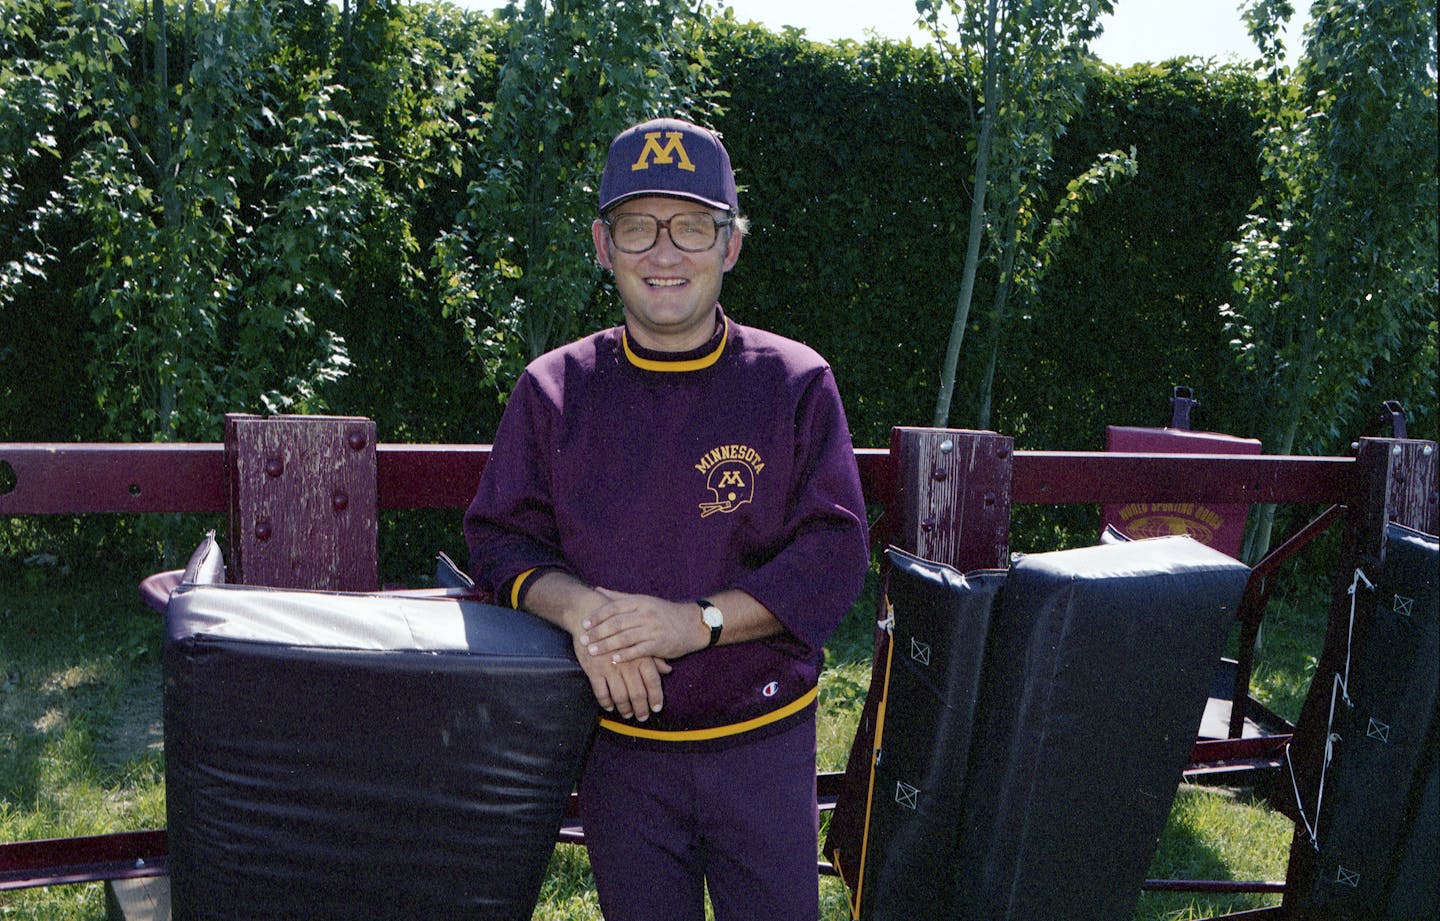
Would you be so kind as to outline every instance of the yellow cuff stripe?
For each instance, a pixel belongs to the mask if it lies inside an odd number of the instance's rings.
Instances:
[[[644,370],[664,372],[682,372],[702,370],[711,366],[718,361],[727,344],[729,322],[727,317],[720,342],[715,350],[708,354],[695,359],[684,361],[657,361],[644,358],[636,354],[631,348],[628,338],[628,330],[622,330],[622,344],[628,360],[635,366]]]
[[[521,585],[532,575],[537,571],[535,567],[520,574],[513,580],[510,595],[510,604],[513,609],[520,610]]]
[[[603,718],[598,722],[602,728],[624,735],[637,738],[673,742],[704,741],[744,733],[776,722],[802,710],[815,700],[818,694],[818,687],[812,689],[794,701],[774,711],[746,721],[706,729],[669,731],[646,729]]]

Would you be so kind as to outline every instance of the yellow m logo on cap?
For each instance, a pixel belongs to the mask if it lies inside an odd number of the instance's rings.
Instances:
[[[645,170],[650,167],[653,159],[653,163],[663,165],[673,165],[677,154],[679,159],[678,169],[694,172],[696,168],[690,160],[682,143],[683,133],[678,131],[666,132],[657,132],[645,133],[645,144],[636,161],[631,167],[632,171]],[[663,133],[669,136],[667,141],[662,147],[660,140]]]

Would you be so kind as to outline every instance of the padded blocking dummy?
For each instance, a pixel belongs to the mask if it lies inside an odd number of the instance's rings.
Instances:
[[[1248,567],[1187,537],[1173,537],[1024,556],[1011,567],[991,636],[956,859],[957,916],[1002,919],[1111,919],[1131,916],[1202,715],[1212,673],[1248,578]]]
[[[199,573],[216,570],[203,546],[167,607],[164,657],[167,800],[172,897],[176,918],[316,919],[391,918],[529,919],[568,799],[596,724],[595,700],[563,633],[534,618],[443,592],[345,594],[194,583]]]
[[[887,551],[891,564],[886,593],[894,631],[884,672],[885,696],[868,799],[864,853],[853,857],[864,863],[859,894],[862,917],[881,919],[951,918],[952,889],[933,884],[950,876],[980,688],[981,664],[996,602],[1006,575],[1000,571],[979,571],[963,574],[945,565],[924,561],[893,548]],[[838,853],[831,856],[843,862],[849,855]]]
[[[1131,916],[1202,715],[1213,669],[1247,581],[1248,567],[1187,537],[1169,537],[1021,557],[1009,571],[958,572],[893,551],[888,587],[893,654],[882,670],[882,696],[859,874],[851,915],[868,919],[1111,919]],[[848,855],[830,850],[839,865]]]
[[[1309,919],[1411,919],[1440,917],[1440,605],[1436,596],[1440,573],[1440,540],[1391,522],[1386,529],[1382,560],[1364,562],[1353,580],[1348,623],[1329,635],[1278,788],[1281,809],[1298,822],[1287,874],[1286,907]]]

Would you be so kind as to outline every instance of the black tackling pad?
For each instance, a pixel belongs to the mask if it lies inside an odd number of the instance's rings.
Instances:
[[[357,595],[194,584],[195,559],[168,606],[164,654],[167,805],[172,903],[178,919],[530,918],[567,801],[585,757],[597,717],[594,699],[565,634],[525,614],[442,593]]]
[[[952,890],[934,883],[950,877],[978,699],[982,659],[996,601],[1005,576],[1000,570],[965,573],[891,549],[887,597],[893,622],[882,734],[872,780],[861,902],[862,918],[909,920],[952,917]]]
[[[988,648],[977,734],[954,868],[959,916],[998,919],[1111,919],[1131,917],[1201,720],[1212,676],[1248,578],[1248,567],[1185,536],[1023,556],[1010,569]]]
[[[1249,575],[1247,567],[1184,536],[1024,556],[1008,571],[965,574],[894,551],[887,593],[893,626],[890,660],[885,667],[877,758],[872,772],[856,903],[859,917],[869,919],[1111,919],[1131,916],[1201,720],[1213,671]]]
[[[1440,568],[1440,545],[1435,537],[1390,523],[1380,564],[1360,567],[1372,585],[1356,578],[1353,621],[1330,635],[1288,758],[1306,759],[1306,763],[1287,764],[1281,782],[1285,810],[1297,820],[1297,830],[1288,871],[1286,907],[1314,919],[1403,919],[1440,918],[1440,691],[1440,607],[1437,603],[1437,572]],[[1327,738],[1333,760],[1324,765]]]

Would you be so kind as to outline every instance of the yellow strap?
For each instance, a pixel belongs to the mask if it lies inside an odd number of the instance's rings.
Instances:
[[[802,710],[816,699],[819,687],[812,689],[794,701],[774,711],[752,719],[738,723],[698,730],[684,730],[670,731],[646,729],[603,718],[598,722],[601,727],[620,734],[637,738],[673,742],[700,741],[740,734],[773,723]]]
[[[892,634],[888,645],[881,699],[877,709],[876,724],[871,763],[869,773],[864,826],[862,837],[861,851],[854,899],[851,903],[852,919],[859,919],[863,891],[871,821],[871,814],[874,802],[875,768],[874,752],[879,752],[882,747],[884,726],[888,701],[889,683],[893,659],[894,639]],[[837,851],[836,858],[837,867],[839,862],[839,855]],[[889,603],[887,597],[886,604],[888,609]],[[889,614],[893,619],[893,610]]]

